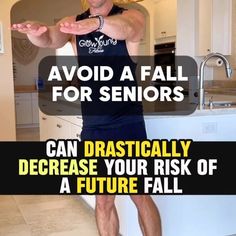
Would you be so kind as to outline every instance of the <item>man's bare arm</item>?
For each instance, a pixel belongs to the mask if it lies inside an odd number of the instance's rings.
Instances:
[[[102,32],[112,38],[119,40],[126,40],[132,42],[137,42],[141,40],[143,38],[145,29],[145,19],[142,13],[136,10],[131,9],[125,11],[121,14],[107,17],[104,18],[104,25],[101,31]]]
[[[145,28],[145,19],[142,13],[137,10],[130,9],[125,11],[120,15],[108,16],[104,18],[104,25],[101,32],[107,35],[112,38],[119,40],[126,40],[132,42],[137,42],[141,40],[144,34]],[[99,19],[95,18],[88,18],[90,19],[81,20],[73,23],[65,22],[61,23],[61,27],[60,30],[65,33],[69,33],[79,35],[87,34],[96,30],[99,26]]]
[[[68,17],[63,19],[60,21],[54,26],[48,26],[44,24],[38,22],[28,21],[23,23],[17,24],[13,24],[12,26],[12,30],[15,30],[21,33],[22,33],[26,34],[30,41],[35,45],[39,47],[46,48],[59,48],[63,46],[69,41],[71,40],[71,34],[61,32],[60,29],[60,24],[65,21],[68,22],[73,22],[75,21],[75,17],[73,15],[72,17]]]

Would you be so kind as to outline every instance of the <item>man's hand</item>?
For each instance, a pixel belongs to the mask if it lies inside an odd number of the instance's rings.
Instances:
[[[39,37],[47,31],[48,31],[48,27],[39,23],[35,22],[28,22],[30,21],[22,23],[17,24],[13,24],[11,28],[12,30],[29,35],[36,36],[34,37]]]
[[[75,35],[82,35],[87,34],[94,31],[98,29],[99,25],[99,19],[95,18],[91,18],[93,19],[88,19],[82,20],[75,22],[67,22],[67,21],[60,23],[60,31],[64,33],[67,33]]]
[[[55,25],[51,26],[47,26],[46,24],[38,22],[31,21],[27,21],[22,23],[12,25],[11,29],[27,35],[28,39],[35,45],[39,47],[46,48],[59,48],[63,46],[69,41],[71,41],[71,34],[68,34],[60,31],[60,23],[65,21],[70,22],[74,22],[76,17],[72,16],[71,17],[67,17],[63,19]]]

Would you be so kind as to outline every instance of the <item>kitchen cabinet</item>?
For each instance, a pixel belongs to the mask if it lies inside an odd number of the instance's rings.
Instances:
[[[31,98],[31,94],[29,93],[19,93],[15,95],[16,116],[16,124],[19,125],[31,124],[32,122],[32,113]]]
[[[38,103],[38,94],[36,93],[15,93],[15,98],[16,118],[16,123],[18,126],[21,125],[37,125],[39,122]]]
[[[71,139],[79,139],[77,140],[81,141],[81,137],[82,125],[82,117],[80,116],[74,116],[70,118],[70,122],[72,122],[70,127],[71,129]]]
[[[217,52],[221,53],[225,55],[231,55],[231,50],[232,18],[232,0],[197,0],[196,3],[196,56],[204,56],[208,54],[213,52]]]
[[[40,110],[40,139],[41,141],[45,141],[48,139],[76,139],[80,140],[81,138],[80,133],[81,135],[82,125],[82,121],[81,117],[71,116],[53,116],[47,115],[43,113]]]
[[[52,116],[49,116],[45,114],[40,111],[39,112],[39,118],[40,134],[40,141],[46,141],[48,139],[53,138],[52,136],[51,127],[54,125],[53,122]]]
[[[71,137],[69,138],[74,139],[79,139],[77,140],[81,141],[81,135],[82,127],[77,125],[71,124],[71,128],[70,126],[71,130]]]
[[[155,2],[155,8],[154,23],[155,29],[154,27],[155,36],[155,40],[157,40],[170,37],[175,37],[176,35],[176,24],[177,4],[177,0],[160,0]]]
[[[39,124],[39,116],[38,101],[38,93],[31,93],[32,103],[32,123],[35,124]]]
[[[53,116],[51,119],[52,119],[51,133],[53,134],[53,138],[56,139],[66,139],[70,138],[70,123],[65,120],[61,119],[58,117]]]
[[[50,116],[40,112],[40,141],[45,141],[48,139],[56,139],[54,140],[61,139],[69,139],[70,137],[70,124],[64,120],[59,118],[59,117],[54,116]]]
[[[208,195],[202,196],[198,195],[186,196],[161,196],[156,195],[152,197],[159,209],[162,220],[163,235],[167,236],[178,235],[184,236],[215,235],[232,235],[232,232],[236,232],[235,224],[236,220],[236,198],[229,196],[212,196]],[[191,139],[195,142],[235,142],[236,138],[236,108],[214,108],[216,109],[197,110],[192,114],[188,116],[150,116],[145,118],[145,122],[147,130],[148,139],[152,140],[156,139],[165,140],[170,140]],[[225,215],[230,215],[229,217],[225,217]],[[216,227],[216,225],[220,225],[220,227]],[[133,219],[132,216],[128,219]]]

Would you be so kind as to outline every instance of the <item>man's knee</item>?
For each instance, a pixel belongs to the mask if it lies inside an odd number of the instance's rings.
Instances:
[[[144,206],[145,208],[145,205],[148,201],[152,201],[151,197],[147,195],[132,195],[130,196],[135,205],[140,207]]]
[[[115,205],[114,201],[115,199],[115,197],[113,196],[100,195],[96,196],[96,206],[97,210],[102,211],[108,211],[112,209]]]

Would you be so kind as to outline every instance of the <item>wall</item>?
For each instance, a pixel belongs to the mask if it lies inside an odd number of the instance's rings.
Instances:
[[[147,30],[146,34],[149,41],[149,53],[148,51],[147,55],[154,55],[154,47],[153,45],[155,44],[154,35],[154,30],[151,30],[155,28],[154,21],[154,16],[155,18],[154,11],[154,4],[153,0],[144,0],[146,1],[142,1],[138,3],[145,8],[147,10],[148,14],[149,15],[147,20],[149,20],[149,28],[145,29]]]
[[[3,141],[7,140],[14,141],[16,137],[15,130],[15,118],[14,95],[13,79],[12,64],[12,59],[11,40],[11,36],[10,38],[11,31],[9,30],[10,26],[10,11],[11,7],[15,0],[0,0],[0,21],[2,22],[3,26],[4,50],[4,54],[0,54],[0,69],[1,73],[0,98],[1,119],[0,126],[0,140]]]

